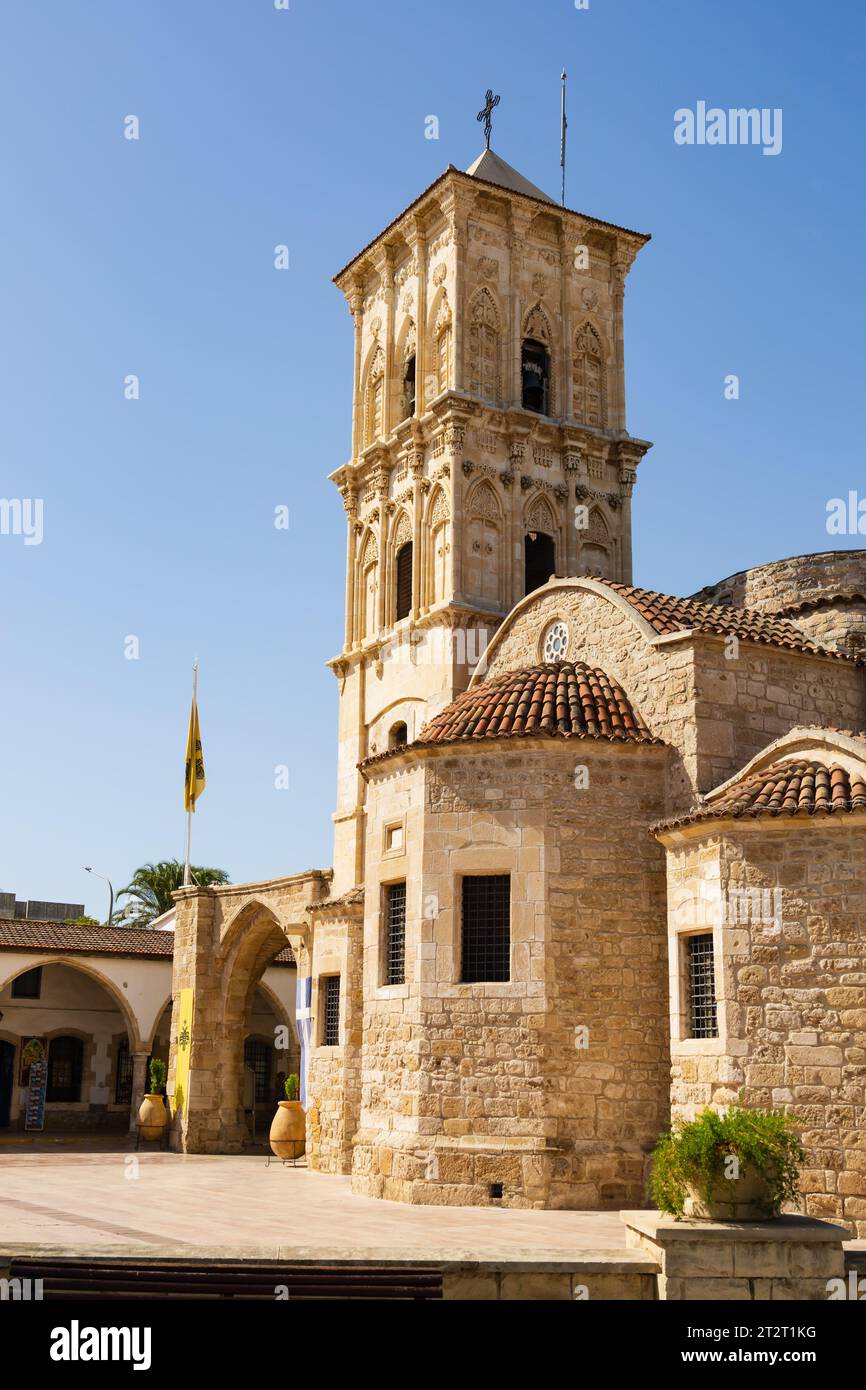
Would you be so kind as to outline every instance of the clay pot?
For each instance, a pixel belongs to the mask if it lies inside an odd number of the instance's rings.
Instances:
[[[162,1094],[152,1093],[146,1093],[139,1110],[140,1137],[146,1140],[156,1140],[160,1139],[167,1123],[168,1117]]]
[[[702,1192],[690,1185],[684,1204],[684,1216],[692,1219],[716,1221],[748,1221],[773,1219],[776,1214],[772,1208],[769,1183],[765,1177],[755,1169],[746,1165],[738,1179],[730,1180],[722,1179],[714,1185],[708,1201]]]
[[[305,1153],[306,1125],[306,1118],[304,1109],[300,1101],[280,1101],[271,1125],[269,1136],[270,1148],[279,1159],[296,1159]]]

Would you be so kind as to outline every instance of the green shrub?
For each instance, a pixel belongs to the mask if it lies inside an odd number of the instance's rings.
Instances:
[[[799,1174],[806,1157],[791,1115],[778,1111],[748,1110],[733,1106],[723,1115],[707,1108],[692,1122],[677,1122],[670,1131],[661,1137],[654,1151],[649,1193],[660,1211],[682,1217],[689,1187],[694,1189],[704,1201],[718,1200],[717,1187],[729,1186],[733,1196],[733,1178],[728,1176],[728,1160],[732,1155],[738,1159],[738,1176],[744,1176],[747,1168],[757,1169],[768,1185],[768,1215],[778,1215],[782,1204],[797,1199]]]
[[[299,1085],[299,1076],[296,1074],[291,1074],[286,1077],[284,1085],[286,1099],[289,1101],[294,1101],[298,1099]]]
[[[164,1094],[167,1070],[166,1064],[161,1058],[152,1058],[149,1064],[150,1086],[151,1094]]]

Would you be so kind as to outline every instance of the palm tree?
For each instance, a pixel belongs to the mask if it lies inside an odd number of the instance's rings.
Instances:
[[[148,928],[160,916],[173,906],[173,893],[183,885],[184,864],[175,859],[141,865],[135,872],[131,881],[118,895],[118,904],[124,897],[128,900],[122,911],[115,917],[114,924],[123,927]],[[229,875],[223,870],[204,867],[190,866],[192,882],[200,887],[229,883]]]

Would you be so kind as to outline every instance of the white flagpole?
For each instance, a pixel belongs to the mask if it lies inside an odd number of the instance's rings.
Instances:
[[[186,837],[183,886],[186,887],[191,885],[190,861],[191,849],[192,809],[187,809]],[[198,662],[196,658],[193,669],[194,673],[193,692],[192,699],[194,708],[197,708],[197,684]],[[192,751],[193,767],[193,785],[195,785],[195,762],[196,750],[193,745]],[[192,719],[192,710],[190,718]]]

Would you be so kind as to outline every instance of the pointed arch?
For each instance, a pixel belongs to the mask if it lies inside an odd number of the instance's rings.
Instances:
[[[368,529],[359,547],[359,555],[357,581],[359,585],[359,601],[357,605],[357,638],[362,641],[371,638],[378,629],[378,573],[379,551],[377,538],[372,530]]]
[[[470,303],[469,318],[469,346],[470,352],[469,389],[474,394],[498,404],[501,399],[501,321],[498,308],[492,292],[485,287],[478,290]]]
[[[501,505],[494,489],[486,479],[481,479],[472,489],[466,501],[466,522],[467,546],[465,571],[467,593],[476,600],[493,605],[501,605],[504,586],[504,519]]]
[[[580,548],[579,566],[583,574],[599,577],[609,577],[612,572],[612,560],[613,546],[610,529],[600,508],[596,506],[590,511],[587,528],[582,534],[582,542]]]
[[[413,606],[413,528],[409,513],[402,508],[393,522],[388,543],[388,610],[385,621],[388,626],[409,616]]]
[[[436,397],[449,388],[452,381],[453,329],[452,313],[446,288],[442,286],[432,302],[429,319],[429,335],[431,350],[427,357],[431,365],[432,390],[429,394],[430,398]]]
[[[430,494],[426,506],[422,554],[423,558],[421,604],[428,606],[441,602],[447,597],[449,585],[449,568],[451,545],[451,510],[448,498],[441,485],[437,485]]]
[[[573,358],[573,384],[574,416],[584,424],[596,428],[606,428],[606,381],[605,354],[600,335],[593,324],[588,320],[576,331]]]
[[[536,413],[549,416],[556,413],[555,373],[553,369],[554,337],[550,317],[539,300],[524,315],[521,339],[521,398],[523,407]]]
[[[392,418],[399,422],[412,417],[415,413],[416,391],[417,333],[415,321],[411,316],[407,316],[402,325],[397,338],[395,359],[398,368],[395,373],[393,410]]]
[[[556,518],[546,496],[542,493],[538,493],[528,504],[525,511],[525,530],[530,531],[540,531],[554,536],[558,528]]]
[[[381,345],[377,343],[372,351],[367,371],[364,392],[364,447],[368,447],[383,435],[384,425],[385,377],[385,356]]]

